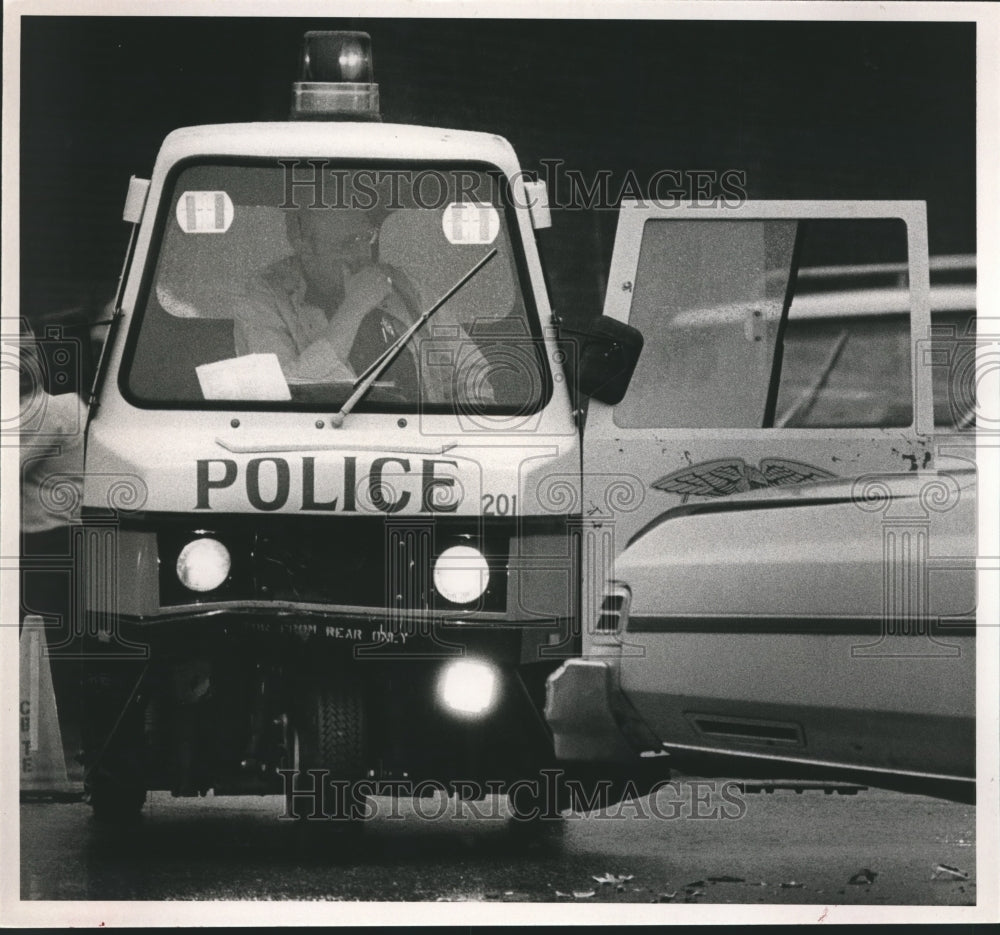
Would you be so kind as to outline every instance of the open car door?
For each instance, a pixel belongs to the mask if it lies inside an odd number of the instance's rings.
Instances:
[[[737,207],[666,208],[631,202],[622,206],[604,314],[640,329],[646,343],[626,396],[615,406],[592,401],[585,430],[583,467],[584,655],[617,660],[618,685],[636,713],[669,752],[724,753],[944,776],[972,775],[974,698],[974,571],[959,560],[975,554],[974,470],[936,474],[926,214],[921,202],[750,202]],[[887,307],[872,299],[887,276],[909,297],[903,307]]]

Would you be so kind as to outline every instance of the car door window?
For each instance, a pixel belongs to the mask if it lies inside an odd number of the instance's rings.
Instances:
[[[905,223],[890,219],[843,219],[715,221],[674,221],[649,219],[644,225],[629,320],[646,335],[646,346],[628,395],[614,412],[615,425],[632,428],[886,428],[912,425],[913,409],[909,291]]]

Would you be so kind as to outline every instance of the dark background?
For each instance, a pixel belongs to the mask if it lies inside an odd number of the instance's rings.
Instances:
[[[618,182],[630,168],[642,180],[658,170],[742,169],[750,197],[819,198],[914,198],[928,201],[931,253],[975,251],[975,26],[963,23],[924,24],[443,20],[28,17],[22,19],[21,151],[22,313],[35,321],[67,308],[105,300],[113,291],[127,234],[119,217],[130,173],[148,177],[160,142],[172,128],[197,124],[286,118],[304,30],[358,28],[371,33],[384,120],[496,132],[512,141],[525,169],[538,169],[542,159],[560,159],[589,178],[606,167]],[[599,312],[614,234],[615,211],[556,211],[554,228],[539,237],[555,306],[573,320]]]

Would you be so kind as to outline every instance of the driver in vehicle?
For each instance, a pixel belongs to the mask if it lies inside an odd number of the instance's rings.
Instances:
[[[374,262],[378,232],[372,213],[358,210],[303,208],[286,214],[287,235],[294,254],[274,262],[248,284],[235,321],[234,335],[237,355],[263,352],[276,354],[289,383],[314,383],[352,380],[406,329],[413,316],[399,290],[401,275]],[[404,376],[415,382],[415,362],[402,356],[393,367],[394,376]],[[410,373],[397,373],[406,367]]]
[[[271,264],[247,284],[233,324],[236,354],[275,353],[289,384],[312,384],[354,380],[405,332],[422,311],[415,291],[403,271],[377,263],[378,225],[372,211],[336,208],[299,209],[286,214],[286,233],[294,253]],[[430,328],[425,335],[417,334],[382,377],[407,399],[417,399],[421,337],[431,337]],[[453,392],[450,380],[443,379],[437,367],[423,373],[425,398],[438,402],[450,401]],[[480,386],[478,402],[492,402],[488,381],[478,381],[490,396],[485,400]]]

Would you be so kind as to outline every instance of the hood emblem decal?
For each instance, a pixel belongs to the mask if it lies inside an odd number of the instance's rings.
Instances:
[[[799,484],[816,480],[837,477],[834,473],[803,462],[781,458],[765,458],[755,467],[741,458],[724,458],[696,463],[669,474],[650,484],[655,489],[681,495],[684,503],[692,496],[707,497],[720,497],[761,488]]]

